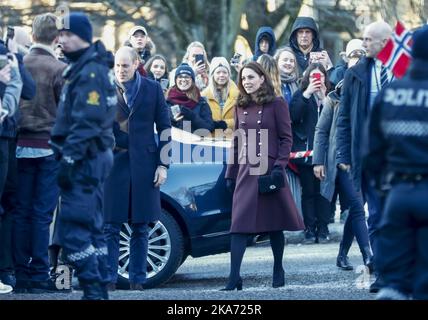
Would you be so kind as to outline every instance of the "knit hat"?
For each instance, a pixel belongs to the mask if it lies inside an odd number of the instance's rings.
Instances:
[[[91,24],[86,14],[79,12],[74,12],[64,18],[65,23],[63,27],[60,31],[68,31],[76,35],[82,39],[90,44],[92,43],[92,39],[93,33]]]
[[[231,71],[230,66],[227,60],[223,57],[214,57],[211,62],[210,67],[210,76],[212,76],[217,68],[222,67],[226,68],[229,74],[230,75],[231,75]]]
[[[186,63],[181,63],[177,68],[175,74],[175,78],[176,80],[179,75],[187,75],[191,77],[194,82],[195,80],[195,75],[193,69]]]
[[[413,33],[412,57],[416,59],[428,60],[428,25],[425,25]]]
[[[348,57],[349,58],[352,53],[357,50],[365,52],[365,50],[363,46],[363,41],[359,39],[353,39],[349,41],[346,47],[346,57]]]
[[[133,36],[135,32],[140,31],[144,33],[146,35],[148,34],[146,28],[142,26],[135,26],[129,31],[128,35],[128,39],[132,36]]]

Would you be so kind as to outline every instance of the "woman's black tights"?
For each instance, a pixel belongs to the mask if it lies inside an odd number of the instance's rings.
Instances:
[[[228,284],[227,283],[227,287],[234,287],[240,280],[240,270],[243,258],[246,248],[249,236],[249,234],[235,233],[231,235],[231,266]],[[285,243],[284,236],[282,231],[269,232],[271,246],[273,254],[274,259],[273,278],[273,284],[277,284],[283,282],[284,272],[282,264],[284,248]]]

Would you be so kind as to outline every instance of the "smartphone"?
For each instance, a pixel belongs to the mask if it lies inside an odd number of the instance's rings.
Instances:
[[[14,29],[13,27],[9,26],[7,28],[7,38],[9,39],[13,39],[15,34]]]
[[[313,63],[319,62],[319,60],[323,57],[323,53],[321,52],[311,52],[310,55],[310,61]]]
[[[0,123],[3,121],[8,114],[8,110],[2,109],[0,109]]]
[[[200,60],[203,64],[204,60],[204,55],[202,54],[199,54],[195,55],[195,64],[199,64],[198,63]]]
[[[8,41],[14,38],[15,35],[14,28],[9,26],[7,27],[6,42],[5,44],[7,48],[8,46]]]
[[[7,55],[0,55],[0,70],[2,69],[9,63],[8,60],[9,59]]]
[[[180,106],[178,105],[174,105],[172,106],[171,107],[171,111],[174,119],[175,119],[180,115],[181,111]]]
[[[234,53],[233,57],[231,58],[230,63],[232,66],[235,65],[239,64],[241,56],[242,55],[238,53]]]
[[[163,91],[164,89],[164,91],[168,89],[169,81],[168,79],[160,79],[160,84]]]
[[[312,79],[313,78],[316,80],[321,81],[321,73],[313,73],[312,75]]]

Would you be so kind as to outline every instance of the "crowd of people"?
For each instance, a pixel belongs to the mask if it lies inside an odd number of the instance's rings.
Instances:
[[[286,285],[283,264],[284,230],[303,230],[305,244],[330,242],[328,225],[335,211],[337,195],[343,210],[349,210],[335,265],[343,270],[353,270],[347,256],[355,235],[365,265],[376,278],[369,291],[377,292],[382,288],[421,298],[427,298],[427,279],[419,276],[418,292],[400,291],[381,256],[387,246],[381,225],[384,197],[379,195],[376,185],[364,166],[365,147],[371,110],[379,93],[396,80],[393,75],[376,57],[392,34],[392,28],[382,20],[366,26],[362,39],[351,39],[342,55],[342,61],[334,67],[327,51],[322,50],[318,26],[312,17],[297,17],[287,45],[278,46],[273,29],[265,25],[259,29],[255,41],[254,56],[246,61],[219,57],[209,59],[203,44],[197,41],[190,43],[180,65],[172,70],[166,58],[159,54],[145,27],[136,25],[129,31],[127,40],[113,56],[100,41],[93,42],[92,26],[86,14],[71,13],[68,28],[58,29],[53,14],[38,15],[33,22],[31,40],[22,27],[14,27],[14,35],[5,34],[5,41],[0,41],[0,58],[6,57],[0,69],[0,156],[0,293],[59,291],[51,277],[48,251],[52,218],[59,201],[59,209],[53,243],[61,248],[65,260],[73,266],[84,293],[83,299],[108,299],[108,291],[116,289],[121,224],[129,221],[132,230],[129,271],[131,290],[143,290],[146,274],[149,223],[158,220],[161,211],[159,187],[166,181],[169,160],[159,156],[162,149],[169,141],[158,140],[157,134],[175,127],[195,133],[206,132],[208,136],[232,137],[232,146],[225,179],[228,190],[233,194],[231,234],[231,270],[225,290],[243,289],[240,269],[249,235],[264,234],[269,235],[274,259],[272,286],[276,288]],[[265,165],[255,174],[251,157],[254,153]],[[290,159],[290,152],[311,152],[303,158]],[[293,180],[298,182],[298,188],[289,188]],[[232,67],[239,73],[235,84]],[[368,221],[363,207],[368,202]]]

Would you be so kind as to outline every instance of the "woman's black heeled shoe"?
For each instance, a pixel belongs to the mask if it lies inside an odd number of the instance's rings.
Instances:
[[[235,290],[235,289],[239,291],[242,290],[243,286],[243,282],[241,277],[240,276],[236,282],[237,283],[232,284],[229,282],[225,288],[219,290],[222,291],[231,291]]]
[[[273,276],[272,287],[275,288],[281,287],[285,286],[285,274],[283,270],[282,271],[274,273]]]

